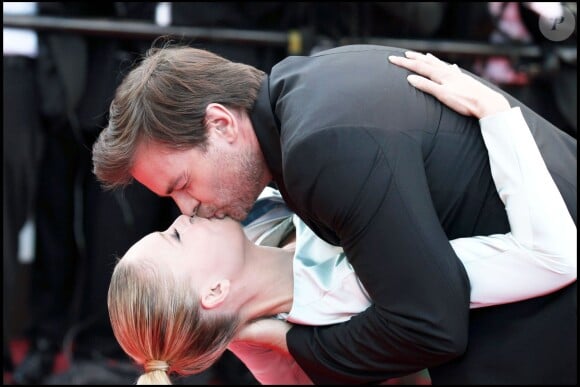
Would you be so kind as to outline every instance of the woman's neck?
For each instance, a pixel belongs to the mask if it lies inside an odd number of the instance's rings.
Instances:
[[[242,313],[249,320],[265,317],[273,316],[280,313],[286,312],[290,312],[293,300],[293,259],[294,253],[293,249],[285,249],[272,247],[260,246],[252,244],[246,256],[248,261],[246,277],[247,282],[253,294],[243,309]]]

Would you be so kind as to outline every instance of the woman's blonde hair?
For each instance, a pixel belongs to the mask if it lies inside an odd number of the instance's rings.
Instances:
[[[186,274],[174,274],[167,266],[148,258],[127,260],[119,260],[113,272],[108,293],[108,310],[114,334],[121,347],[136,363],[145,367],[145,374],[140,377],[137,384],[171,384],[169,376],[172,372],[181,375],[197,374],[205,370],[218,360],[234,337],[239,327],[239,318],[235,315],[202,310],[199,299]]]

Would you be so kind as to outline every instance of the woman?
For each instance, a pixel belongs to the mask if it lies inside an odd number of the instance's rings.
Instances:
[[[371,301],[339,247],[329,245],[319,239],[298,219],[283,214],[268,231],[289,229],[285,227],[291,220],[296,226],[296,243],[283,248],[259,245],[265,233],[249,234],[255,223],[247,225],[248,236],[238,222],[230,219],[208,219],[180,216],[167,231],[150,234],[135,244],[118,263],[112,277],[108,299],[110,316],[115,335],[126,353],[145,368],[146,373],[138,380],[138,384],[169,384],[168,373],[189,374],[201,372],[215,362],[227,347],[240,357],[261,383],[303,384],[311,382],[291,358],[271,348],[254,347],[245,341],[254,333],[242,330],[254,320],[277,316],[293,323],[319,325],[330,324],[348,319],[370,306]],[[459,70],[429,55],[407,53],[407,58],[392,58],[392,62],[422,75],[411,75],[408,79],[413,86],[434,96],[456,111],[479,118],[484,139],[489,151],[492,174],[510,221],[511,230],[508,234],[456,239],[450,242],[466,269],[472,286],[471,307],[480,307],[523,300],[552,292],[576,281],[576,228],[539,152],[519,109],[511,108],[504,97]],[[277,241],[286,236],[282,231]]]

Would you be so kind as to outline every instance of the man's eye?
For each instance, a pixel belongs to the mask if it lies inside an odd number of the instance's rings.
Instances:
[[[174,236],[179,242],[180,240],[180,235],[177,229],[174,229],[173,237]]]

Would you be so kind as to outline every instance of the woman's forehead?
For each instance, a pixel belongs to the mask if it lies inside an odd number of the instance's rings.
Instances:
[[[123,259],[133,260],[142,258],[162,255],[164,251],[171,248],[170,244],[160,232],[155,232],[147,235],[131,246],[123,257]]]

